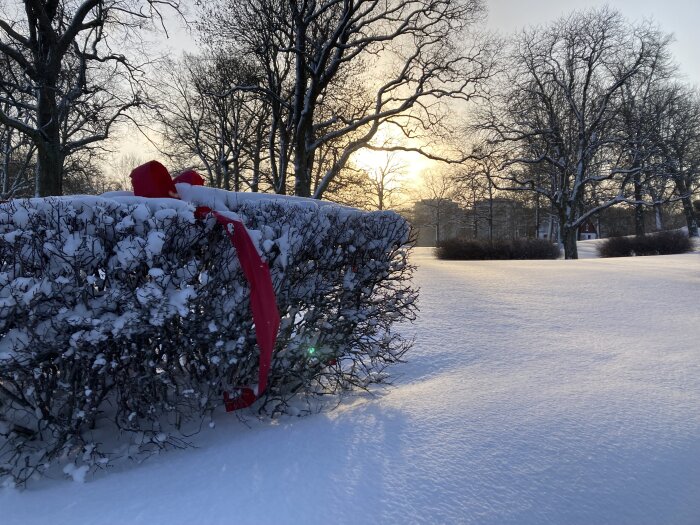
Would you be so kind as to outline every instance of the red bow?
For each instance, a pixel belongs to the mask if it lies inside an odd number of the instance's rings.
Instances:
[[[280,319],[274,291],[268,266],[260,257],[243,223],[225,216],[207,207],[197,207],[194,215],[200,219],[211,213],[224,228],[224,231],[237,252],[243,272],[250,286],[250,301],[257,342],[260,349],[259,366],[259,376],[257,390],[249,386],[240,388],[240,394],[232,399],[228,392],[224,392],[224,401],[227,412],[247,407],[253,404],[266,389],[273,351],[275,345]],[[184,172],[173,180],[164,166],[156,161],[151,161],[134,169],[131,174],[134,195],[152,198],[160,198],[164,197],[179,198],[174,183],[188,183],[192,185],[203,185],[204,181],[201,176],[192,170]]]

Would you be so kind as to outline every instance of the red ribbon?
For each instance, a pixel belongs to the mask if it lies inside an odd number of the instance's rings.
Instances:
[[[242,269],[250,287],[250,301],[257,342],[260,349],[258,382],[257,390],[250,386],[240,387],[238,397],[231,398],[228,392],[224,392],[224,402],[227,412],[251,406],[266,389],[273,351],[280,322],[279,312],[268,266],[260,257],[247,230],[241,221],[232,219],[206,207],[197,207],[194,214],[199,220],[210,214],[224,227],[224,231],[237,252]],[[164,166],[156,161],[151,161],[134,169],[131,174],[134,195],[155,198],[165,197],[180,198],[174,183],[188,183],[194,185],[203,185],[204,181],[201,176],[192,170],[183,173],[173,180]]]

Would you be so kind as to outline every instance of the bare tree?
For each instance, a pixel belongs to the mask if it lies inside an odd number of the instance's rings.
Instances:
[[[33,194],[34,184],[34,171],[36,150],[27,136],[0,121],[0,198],[4,200],[17,196],[27,196]],[[20,73],[16,64],[8,57],[0,54],[0,112],[7,114],[17,121],[27,123],[30,119],[30,100],[22,90],[17,88]]]
[[[108,167],[110,172],[108,176],[111,184],[115,190],[132,190],[132,184],[130,176],[131,171],[136,167],[146,162],[148,159],[134,152],[126,152],[115,157],[113,156],[108,163]]]
[[[488,226],[489,236],[492,239],[493,223],[493,217],[491,212],[484,217],[480,212],[479,203],[486,199],[492,204],[492,195],[489,194],[489,183],[487,179],[479,176],[468,168],[463,168],[455,174],[455,182],[457,186],[456,196],[460,203],[466,207],[470,211],[467,219],[470,224],[471,230],[471,237],[476,239],[479,235],[480,225],[482,221],[486,221]],[[489,205],[489,211],[492,212],[493,207]]]
[[[35,149],[25,136],[15,130],[7,126],[0,125],[0,200],[6,200],[14,197],[29,196],[33,193],[34,181],[33,177],[35,157]],[[6,105],[7,112],[11,111]]]
[[[619,165],[627,167],[632,176],[635,235],[645,235],[645,212],[649,205],[654,206],[658,212],[668,193],[663,190],[664,185],[658,182],[667,178],[663,176],[660,161],[660,130],[669,117],[675,90],[670,82],[675,72],[675,67],[672,63],[669,50],[670,36],[659,35],[659,44],[653,48],[656,54],[640,72],[623,85],[620,91],[620,106],[618,115]]]
[[[63,193],[68,194],[77,194],[94,195],[114,190],[121,189],[121,185],[107,176],[103,169],[105,158],[102,151],[94,148],[86,148],[75,151],[69,156],[65,158],[63,168]],[[127,189],[131,189],[130,179]]]
[[[37,149],[38,195],[61,195],[63,188],[65,159],[75,152],[90,148],[107,138],[114,124],[125,117],[127,110],[143,103],[140,85],[143,73],[143,61],[132,60],[114,49],[124,49],[125,43],[135,38],[153,22],[161,22],[159,8],[165,6],[178,8],[178,0],[25,0],[21,3],[0,3],[0,53],[15,65],[20,74],[15,78],[0,81],[0,93],[21,92],[30,100],[25,107],[30,120],[22,120],[0,108],[0,123],[26,135]]]
[[[285,191],[287,173],[293,165],[295,195],[320,198],[356,152],[369,144],[381,126],[399,126],[406,135],[440,127],[444,102],[455,99],[468,100],[476,94],[480,81],[491,73],[492,62],[486,47],[475,43],[469,33],[483,16],[481,0],[329,0],[324,2],[293,0],[247,0],[231,3],[220,0],[207,5],[207,24],[201,27],[211,41],[224,39],[242,54],[255,58],[266,73],[262,82],[253,86],[237,86],[236,89],[253,89],[267,97],[272,115],[270,136],[271,162],[277,191]],[[338,153],[315,185],[314,168],[327,147],[336,148]],[[373,78],[370,72],[382,71],[380,78]],[[340,149],[338,142],[339,137],[346,137]]]
[[[324,200],[360,209],[370,210],[374,209],[370,193],[371,192],[369,175],[365,170],[358,168],[352,164],[348,164],[343,170],[340,176],[336,177],[332,182],[324,195]]]
[[[504,158],[499,185],[506,189],[535,192],[548,199],[558,218],[566,258],[577,258],[577,233],[579,226],[602,209],[622,202],[635,203],[630,191],[632,178],[641,170],[641,165],[630,166],[620,158],[617,119],[623,89],[652,65],[667,40],[652,26],[646,23],[634,26],[627,23],[618,12],[604,8],[574,13],[546,27],[526,30],[514,41],[510,54],[510,70],[481,127],[489,132],[491,142],[497,145]],[[587,207],[592,188],[596,188],[598,201],[593,206]],[[538,170],[527,169],[537,165]]]
[[[325,199],[367,210],[378,210],[397,209],[405,203],[405,189],[404,179],[408,166],[394,153],[387,153],[385,157],[372,166],[351,161],[347,164],[341,176],[334,178],[324,195]],[[320,165],[316,172],[322,175],[325,163]]]
[[[382,210],[394,208],[399,205],[402,194],[404,191],[402,180],[405,177],[408,166],[396,153],[387,153],[382,162],[374,166],[365,168],[367,178],[366,187],[367,189],[365,194],[368,201],[368,208],[378,210]]]
[[[669,118],[665,119],[664,124],[659,130],[663,164],[666,175],[675,188],[676,197],[681,201],[690,237],[699,237],[698,227],[699,219],[697,212],[693,207],[692,201],[700,186],[700,94],[695,90],[688,89],[683,86],[675,86],[669,109]]]
[[[476,148],[473,158],[468,160],[461,168],[455,171],[451,178],[454,182],[455,196],[459,201],[471,208],[471,222],[473,238],[479,238],[479,224],[485,221],[487,225],[488,238],[493,241],[494,225],[494,200],[496,193],[496,185],[494,181],[494,177],[498,170],[498,160],[494,154],[485,154],[484,150]],[[481,203],[485,201],[487,205],[485,211]]]
[[[170,62],[166,65],[165,84],[162,88],[161,102],[156,113],[157,119],[163,126],[166,153],[182,165],[193,164],[205,171],[210,185],[228,190],[240,191],[247,188],[257,192],[261,182],[262,171],[267,160],[265,153],[267,140],[266,131],[269,125],[269,109],[257,93],[241,90],[229,90],[232,85],[256,83],[258,73],[249,61],[231,54],[215,50],[201,55],[185,55],[178,65]],[[264,180],[269,185],[273,184],[271,180]]]

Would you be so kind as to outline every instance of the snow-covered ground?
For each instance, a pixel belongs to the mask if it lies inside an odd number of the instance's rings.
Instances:
[[[222,413],[214,430],[207,428],[196,438],[199,448],[168,453],[80,483],[58,480],[42,480],[25,491],[0,491],[0,521],[3,525],[62,524],[231,524],[342,523],[611,524],[700,524],[700,255],[566,261],[443,262],[434,260],[427,248],[416,251],[422,310],[418,323],[406,330],[416,334],[416,344],[406,363],[392,369],[397,385],[374,398],[360,397],[334,411],[306,417],[244,423]]]
[[[598,246],[605,242],[605,239],[594,239],[596,240],[579,241],[577,244],[578,251],[578,255],[579,259],[599,258],[598,250]],[[563,259],[563,250],[561,256]]]

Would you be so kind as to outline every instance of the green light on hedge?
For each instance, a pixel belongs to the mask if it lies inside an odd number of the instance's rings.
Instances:
[[[308,350],[308,353],[311,355],[315,353],[316,349],[314,347],[310,347]]]

